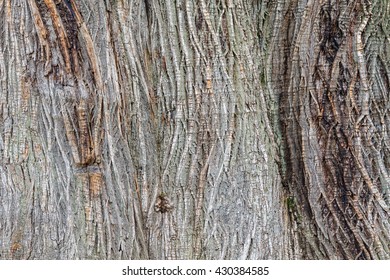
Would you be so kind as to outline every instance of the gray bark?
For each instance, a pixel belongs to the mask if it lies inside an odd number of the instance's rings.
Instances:
[[[304,1],[300,0],[260,1],[239,0],[235,1],[111,1],[0,0],[0,259],[312,259],[345,258],[384,259],[390,256],[388,129],[387,113],[390,72],[389,6],[387,1]]]
[[[282,59],[272,63],[276,72],[283,70],[285,74],[273,82],[280,97],[280,121],[284,138],[283,150],[285,166],[283,177],[289,190],[288,205],[293,226],[289,228],[291,238],[287,247],[301,248],[290,252],[290,257],[316,259],[328,258],[337,259],[386,259],[390,258],[389,179],[389,142],[388,131],[390,123],[387,116],[389,105],[389,54],[389,1],[309,1],[304,5],[299,1],[296,5],[296,10],[290,9],[282,21],[282,26],[290,26],[291,32],[283,33],[275,51]]]

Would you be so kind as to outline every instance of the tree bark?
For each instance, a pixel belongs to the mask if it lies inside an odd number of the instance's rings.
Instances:
[[[390,255],[389,177],[388,118],[390,79],[390,7],[385,0],[365,1],[330,0],[226,1],[181,1],[0,0],[0,259],[388,259]]]
[[[280,33],[277,47],[273,48],[274,58],[272,62],[274,93],[280,96],[279,107],[285,165],[282,171],[288,190],[287,202],[290,214],[290,238],[288,247],[297,248],[290,251],[289,256],[293,258],[318,259],[326,258],[365,259],[388,259],[390,255],[389,184],[388,137],[389,121],[387,115],[389,103],[389,14],[390,8],[387,1],[292,1],[280,25],[290,28],[287,32]],[[283,70],[283,75],[276,76]]]

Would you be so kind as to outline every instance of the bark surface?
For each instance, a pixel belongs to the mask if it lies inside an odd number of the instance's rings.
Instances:
[[[390,259],[390,197],[389,156],[390,22],[390,6],[387,0],[359,1],[336,0],[222,1],[182,1],[0,0],[0,259],[361,259]]]

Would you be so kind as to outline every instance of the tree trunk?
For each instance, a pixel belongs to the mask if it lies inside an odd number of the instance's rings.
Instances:
[[[290,6],[280,21],[275,20],[281,27],[277,39],[278,45],[272,48],[272,76],[277,78],[271,81],[272,93],[280,96],[279,107],[281,130],[284,139],[282,152],[285,164],[282,168],[283,179],[288,189],[287,205],[290,213],[290,222],[287,230],[290,237],[287,246],[291,250],[288,257],[316,259],[328,258],[337,259],[388,259],[390,255],[390,218],[389,135],[390,121],[387,115],[389,109],[390,47],[390,7],[388,1],[363,1],[307,1],[291,1]]]
[[[224,1],[38,0],[0,0],[0,259],[368,259],[388,259],[390,255],[390,197],[388,116],[390,80],[390,6],[386,0],[361,1],[333,0]]]

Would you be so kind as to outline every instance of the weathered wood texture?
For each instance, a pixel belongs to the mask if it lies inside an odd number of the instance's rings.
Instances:
[[[390,72],[389,1],[298,0],[262,1],[237,0],[217,1],[184,1],[0,0],[0,259],[172,259],[389,258],[390,251],[389,201],[388,120]]]

